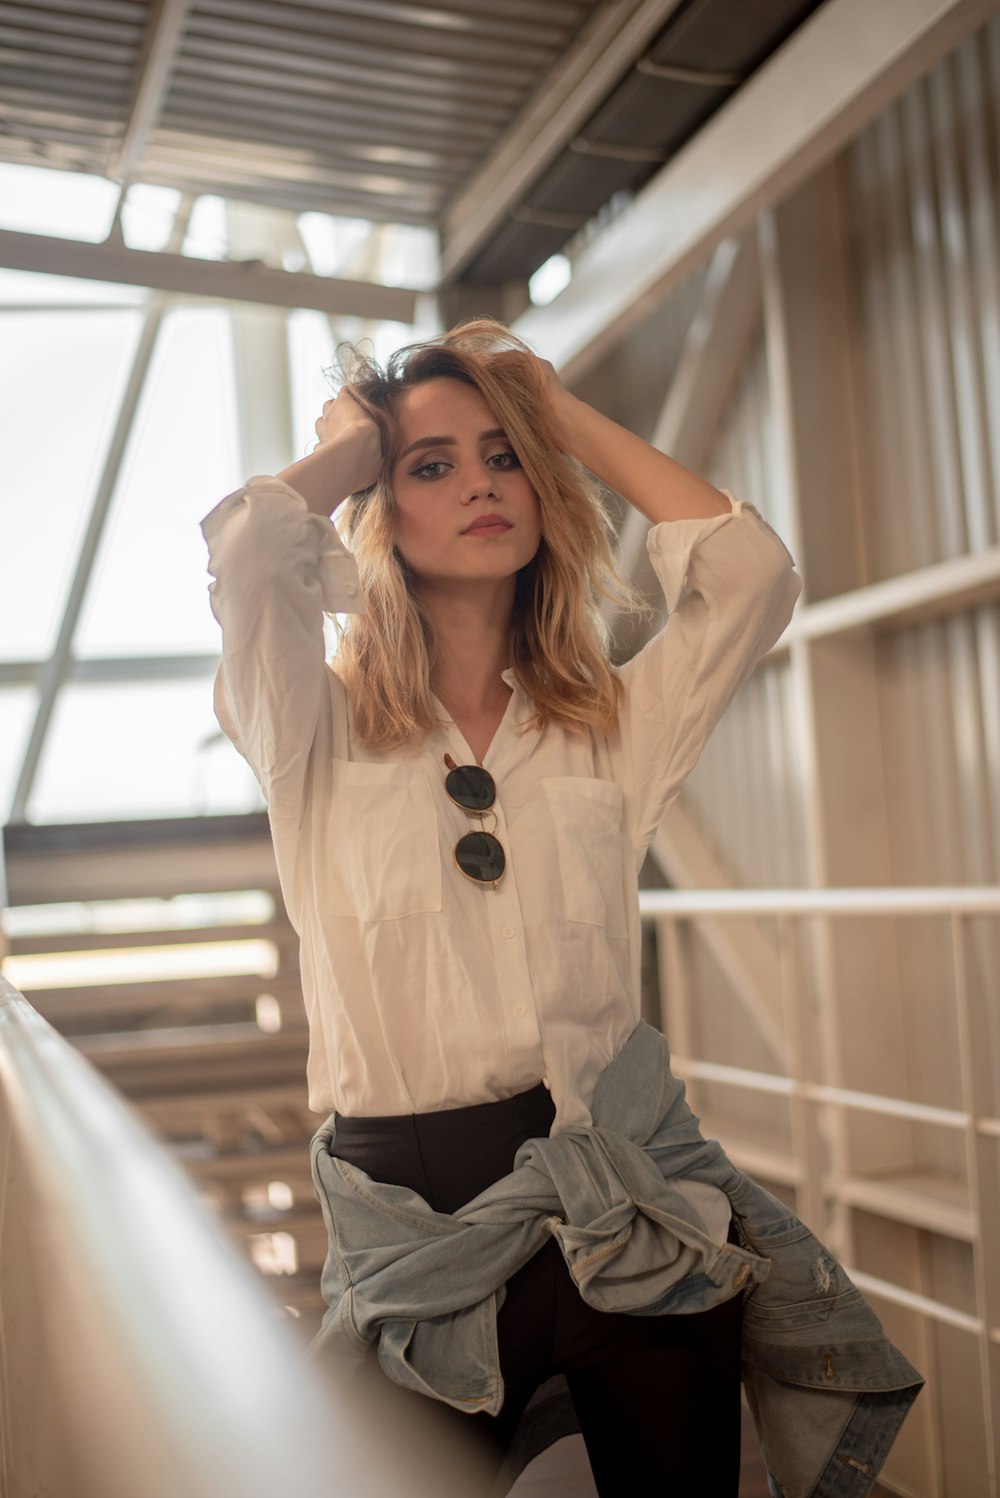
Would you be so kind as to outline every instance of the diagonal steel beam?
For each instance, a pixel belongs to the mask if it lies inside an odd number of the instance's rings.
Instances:
[[[775,1057],[784,1058],[785,1042],[781,1000],[779,953],[765,934],[763,919],[751,915],[744,920],[712,921],[707,919],[697,925],[699,933],[732,986],[734,994]],[[671,805],[649,851],[669,882],[678,890],[730,890],[736,885],[731,872],[709,846],[687,804],[681,798]]]
[[[691,468],[699,469],[719,421],[760,313],[760,284],[755,236],[746,234],[742,240],[728,239],[717,247],[707,273],[698,308],[692,320],[651,440],[654,446]],[[639,587],[644,586],[641,574],[646,562],[645,540],[650,524],[637,509],[628,508],[619,537],[617,566],[620,572]],[[610,605],[604,612],[613,626],[617,611]],[[632,643],[637,647],[643,641],[634,635]]]
[[[457,277],[548,164],[571,139],[657,34],[681,0],[605,0],[572,48],[546,76],[542,87],[447,211],[442,234],[442,281],[446,284]]]
[[[65,681],[71,662],[73,641],[114,494],[129,437],[170,298],[161,292],[150,300],[138,344],[82,542],[53,653],[41,667],[38,678],[39,696],[36,714],[11,807],[10,820],[17,823],[26,820],[28,804],[58,693]],[[172,233],[172,245],[179,249],[186,233],[194,201],[188,197],[181,202]]]
[[[142,60],[123,140],[109,163],[107,175],[127,185],[136,174],[149,135],[158,122],[169,86],[192,0],[161,0],[154,8],[145,36]]]

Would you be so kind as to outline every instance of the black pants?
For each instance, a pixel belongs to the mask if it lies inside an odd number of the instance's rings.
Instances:
[[[567,1380],[601,1498],[637,1497],[644,1492],[735,1498],[739,1485],[741,1300],[738,1296],[709,1312],[649,1317],[602,1313],[583,1302],[553,1238],[511,1279],[498,1320],[498,1338],[505,1397],[499,1416],[466,1415],[438,1403],[437,1410],[480,1433],[498,1470],[514,1429],[535,1389],[557,1372]],[[556,1110],[542,1085],[503,1102],[426,1114],[384,1118],[338,1119],[333,1153],[366,1171],[373,1179],[412,1188],[436,1210],[452,1213],[512,1169],[515,1152],[527,1139],[548,1136]]]

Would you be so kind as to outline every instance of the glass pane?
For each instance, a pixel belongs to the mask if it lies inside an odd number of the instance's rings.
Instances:
[[[182,252],[190,257],[220,260],[226,258],[228,251],[228,236],[226,220],[226,205],[224,200],[215,196],[203,195],[197,199],[192,214]]]
[[[336,360],[334,339],[329,320],[321,311],[294,310],[288,316],[288,331],[294,452],[290,457],[298,458],[313,450],[316,440],[314,425],[322,410],[323,403],[335,394],[336,384],[326,375]]]
[[[55,641],[65,593],[74,568],[141,325],[139,312],[116,312],[68,313],[6,313],[0,316],[0,436],[4,468],[4,498],[0,510],[0,555],[4,560],[4,606],[0,612],[0,658],[36,658],[49,653]]]
[[[298,226],[314,271],[321,275],[363,279],[390,286],[402,286],[420,290],[431,290],[439,280],[440,261],[437,236],[434,230],[420,226],[371,223],[366,220],[314,213],[299,215]]]
[[[30,819],[41,822],[110,820],[143,817],[235,813],[262,809],[263,802],[252,772],[221,733],[213,713],[211,679],[190,681],[66,686],[59,696],[29,810]]]
[[[351,274],[347,267],[356,262],[373,235],[374,224],[367,220],[314,213],[299,215],[298,225],[315,273],[320,275],[345,277]]]
[[[129,188],[121,215],[121,226],[125,243],[132,248],[148,251],[161,251],[166,249],[181,198],[180,192],[175,189],[139,183]]]
[[[437,286],[440,276],[439,238],[433,229],[414,225],[390,225],[386,234],[374,279],[390,286],[402,286],[424,291],[431,291]]]
[[[0,688],[0,826],[7,822],[13,796],[20,773],[29,734],[33,724],[37,707],[37,695],[34,687]]]
[[[106,238],[111,226],[119,192],[117,184],[96,176],[10,164],[0,164],[0,228],[22,232],[43,234],[90,242],[101,242]]]
[[[0,269],[0,309],[6,310],[12,306],[27,310],[51,306],[63,309],[80,305],[97,308],[109,306],[142,306],[149,298],[148,289],[69,277]]]
[[[239,482],[229,316],[223,307],[178,308],[166,319],[132,432],[122,476],[80,622],[76,646],[79,657],[217,651],[222,641],[208,604],[207,554],[198,521]]]

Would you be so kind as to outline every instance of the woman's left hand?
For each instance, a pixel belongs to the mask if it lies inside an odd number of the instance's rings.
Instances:
[[[578,402],[566,388],[551,361],[535,356],[536,363],[542,373],[543,381],[543,392],[551,417],[555,424],[562,449],[567,452],[572,452],[569,418],[571,407]]]
[[[654,523],[665,520],[712,517],[731,511],[730,501],[716,488],[569,392],[549,361],[533,356],[543,376],[543,390],[561,450],[575,458]]]

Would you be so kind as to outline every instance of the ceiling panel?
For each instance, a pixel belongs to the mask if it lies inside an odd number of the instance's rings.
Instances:
[[[439,228],[471,183],[491,184],[491,162],[522,121],[541,119],[552,83],[574,55],[600,66],[599,37],[623,50],[601,74],[601,92],[582,129],[564,135],[541,122],[534,138],[546,141],[536,176],[504,206],[502,219],[451,268],[452,278],[486,286],[524,279],[617,195],[635,192],[814,8],[813,0],[505,0],[437,0],[433,5],[393,0],[161,0],[40,0],[0,6],[0,159],[115,176],[123,152],[134,180],[295,210],[308,210]]]
[[[144,0],[83,0],[73,4],[5,4],[0,25],[0,159],[113,175],[142,84],[160,69],[164,77],[132,171],[135,179],[263,203],[433,225],[456,188],[473,172],[555,65],[601,0],[554,0],[498,6],[474,0],[445,0],[432,6],[387,0],[327,0],[323,3],[283,4],[268,0],[170,0],[160,9]],[[175,47],[166,38],[171,23],[179,33]]]
[[[817,7],[816,0],[757,0],[750,6],[739,0],[690,0],[676,9],[655,39],[517,203],[474,260],[463,269],[464,281],[492,284],[526,278],[547,255],[560,251],[571,235],[570,225],[585,226],[616,193],[633,194],[666,162]],[[530,235],[522,231],[527,221],[535,227]],[[548,233],[539,231],[549,221]]]

